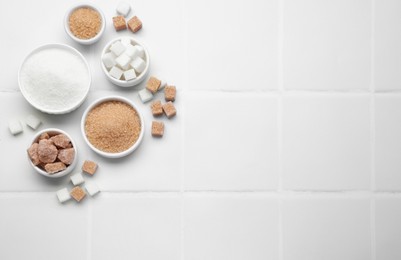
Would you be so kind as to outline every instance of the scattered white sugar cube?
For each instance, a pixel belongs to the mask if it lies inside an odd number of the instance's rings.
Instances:
[[[115,66],[113,66],[109,73],[110,75],[111,76],[116,79],[120,79],[123,73],[123,71],[117,67]]]
[[[127,80],[128,81],[136,78],[136,74],[134,69],[129,69],[131,70],[128,70],[124,72],[124,76],[125,80]]]
[[[134,59],[139,56],[139,52],[137,48],[134,46],[130,44],[129,43],[126,47],[126,49],[124,53],[130,57],[132,59]]]
[[[109,69],[116,65],[115,58],[116,60],[116,55],[114,53],[110,52],[106,53],[105,53],[102,58],[102,61],[105,67]]]
[[[160,91],[164,89],[164,88],[167,84],[167,82],[163,80],[161,80],[161,84],[158,89],[158,91]]]
[[[126,48],[121,42],[122,41],[116,41],[115,44],[114,42],[110,48],[110,51],[117,56],[119,56],[124,52]]]
[[[25,120],[27,125],[33,129],[36,130],[39,126],[41,123],[40,118],[39,120],[36,116],[32,115],[28,115]]]
[[[138,57],[136,58],[130,63],[133,68],[134,68],[137,73],[142,73],[144,70],[146,66],[146,63],[142,58]]]
[[[139,96],[142,102],[145,103],[149,101],[153,98],[153,94],[148,90],[145,88],[141,90],[138,93]]]
[[[69,192],[67,188],[64,188],[57,191],[57,193],[58,201],[59,199],[60,203],[63,203],[71,199],[70,193]]]
[[[131,45],[131,39],[127,37],[123,38],[122,37],[121,42],[122,44],[127,47],[129,45]]]
[[[139,56],[142,58],[145,58],[145,52],[143,47],[139,45],[135,45],[135,46],[139,52]]]
[[[122,54],[115,59],[117,60],[115,60],[117,64],[121,69],[126,70],[128,69],[131,61],[131,58],[127,55],[124,53]]]
[[[70,177],[71,181],[75,187],[76,186],[79,185],[85,182],[85,181],[81,173],[77,173],[75,174]]]
[[[24,131],[23,130],[23,129],[21,124],[19,120],[11,120],[13,121],[9,121],[9,129],[11,133],[11,134],[16,135]]]
[[[124,18],[125,16],[126,18],[129,13],[131,9],[131,6],[126,2],[120,2],[117,7],[116,9],[117,13],[124,16]]]
[[[86,182],[85,187],[90,196],[93,196],[100,192],[100,189],[99,188],[95,183],[91,182],[92,183],[87,183]]]

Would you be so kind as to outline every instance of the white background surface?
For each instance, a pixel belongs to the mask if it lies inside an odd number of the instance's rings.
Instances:
[[[111,259],[252,260],[397,260],[401,257],[401,2],[396,0],[256,0],[214,1],[178,0],[132,1],[133,10],[143,21],[144,27],[135,36],[148,46],[152,61],[150,73],[177,86],[177,118],[165,120],[166,130],[163,139],[152,139],[149,130],[151,118],[149,105],[140,104],[136,89],[120,89],[107,81],[100,68],[100,53],[107,41],[122,35],[132,35],[129,31],[116,33],[111,24],[118,1],[96,1],[104,12],[108,23],[104,37],[92,47],[79,46],[66,36],[62,24],[65,11],[77,1],[1,1],[0,12],[2,39],[0,43],[1,70],[0,101],[0,259],[66,259],[107,260]],[[93,83],[88,99],[78,110],[64,116],[52,116],[40,113],[28,105],[18,90],[17,71],[22,59],[38,45],[53,42],[67,43],[81,51],[91,65]],[[55,181],[44,178],[30,169],[25,152],[35,132],[25,126],[24,133],[15,137],[9,133],[7,123],[14,118],[22,120],[31,112],[44,121],[40,128],[57,127],[67,131],[79,145],[79,166],[86,158],[100,163],[96,176],[85,178],[100,185],[102,193],[79,204],[72,202],[60,206],[54,192],[62,187],[72,187],[67,178]],[[123,95],[138,103],[145,117],[147,131],[141,146],[134,154],[122,159],[103,159],[92,152],[84,143],[79,126],[82,113],[92,100],[112,94]]]

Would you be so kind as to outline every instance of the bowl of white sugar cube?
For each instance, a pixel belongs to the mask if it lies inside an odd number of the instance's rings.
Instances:
[[[131,87],[137,85],[144,80],[148,72],[150,60],[149,54],[145,46],[132,37],[120,37],[109,42],[102,51],[101,64],[103,70],[108,80],[118,86],[125,87]]]

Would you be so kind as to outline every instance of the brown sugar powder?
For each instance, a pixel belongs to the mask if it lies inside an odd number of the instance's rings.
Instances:
[[[85,123],[85,133],[89,141],[93,146],[102,151],[112,153],[117,153],[125,151],[135,144],[139,137],[141,130],[141,123],[140,118],[136,110],[132,106],[120,101],[106,101],[93,108],[87,115]]]
[[[72,12],[69,18],[69,26],[70,30],[77,38],[82,39],[89,39],[95,37],[99,32],[101,28],[102,22],[100,14],[95,10],[91,8],[86,7],[82,7],[77,9]]]

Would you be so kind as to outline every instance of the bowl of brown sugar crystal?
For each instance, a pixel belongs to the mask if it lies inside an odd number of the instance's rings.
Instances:
[[[98,99],[89,106],[84,113],[81,122],[81,130],[85,141],[93,151],[105,157],[112,158],[118,158],[126,156],[134,151],[141,143],[144,133],[144,124],[143,117],[133,102],[123,97],[117,96],[112,96]]]

